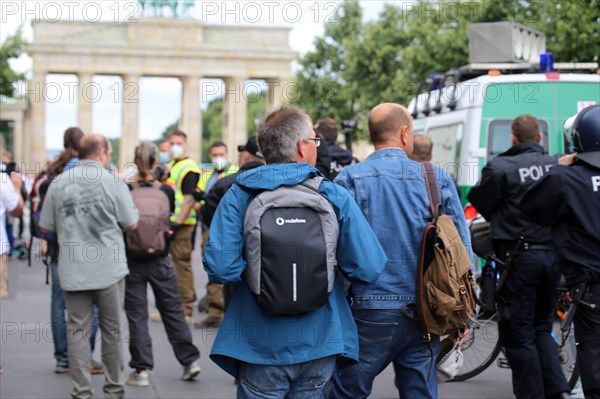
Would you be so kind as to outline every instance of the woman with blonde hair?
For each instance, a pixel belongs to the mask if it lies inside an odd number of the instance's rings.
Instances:
[[[125,308],[130,330],[130,339],[129,348],[131,359],[129,365],[133,370],[125,383],[141,387],[150,385],[148,371],[153,369],[152,343],[148,328],[147,285],[151,285],[162,321],[176,358],[183,367],[182,380],[193,380],[201,371],[196,361],[200,356],[198,349],[194,346],[190,329],[185,319],[175,271],[167,247],[160,251],[144,251],[143,245],[149,243],[142,238],[142,234],[151,232],[150,236],[165,233],[161,231],[152,231],[168,224],[169,213],[174,211],[174,190],[167,185],[162,185],[157,181],[154,171],[158,163],[158,150],[152,143],[142,143],[136,147],[134,161],[138,172],[136,178],[129,185],[136,205],[140,214],[138,229],[134,232],[127,233],[127,253],[129,273],[126,278],[125,301]],[[162,214],[161,209],[167,209],[166,213]],[[157,217],[166,219],[156,221]]]

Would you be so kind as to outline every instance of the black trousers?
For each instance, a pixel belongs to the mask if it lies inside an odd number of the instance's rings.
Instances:
[[[577,359],[585,397],[587,399],[593,398],[600,399],[600,283],[590,284],[583,300],[586,302],[596,304],[596,309],[592,309],[584,306],[578,306],[574,317],[575,331],[575,336],[577,344]]]
[[[569,391],[568,384],[562,370],[559,358],[557,343],[551,334],[556,300],[556,292],[560,279],[556,253],[552,251],[532,250],[521,250],[516,255],[516,263],[500,293],[499,310],[501,317],[499,323],[499,338],[505,349],[512,372],[513,392],[517,398],[543,398]]]
[[[154,366],[152,350],[152,341],[149,334],[148,323],[147,285],[150,284],[156,300],[156,305],[159,311],[169,341],[173,349],[175,356],[181,365],[189,365],[200,357],[200,353],[192,341],[192,337],[189,326],[185,320],[175,269],[172,264],[171,258],[168,256],[145,261],[128,260],[129,274],[126,278],[125,299],[125,309],[130,329],[129,348],[131,356],[130,367],[136,369],[146,369],[151,370]]]

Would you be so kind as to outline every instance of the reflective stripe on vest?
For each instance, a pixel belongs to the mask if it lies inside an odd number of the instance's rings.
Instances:
[[[206,187],[208,182],[214,173],[216,169],[210,169],[202,172],[198,185],[199,190],[206,191]],[[239,167],[235,164],[231,164],[226,167],[224,171],[220,172],[219,177],[218,175],[218,180],[222,179],[223,177],[231,175],[239,171]]]
[[[182,207],[185,201],[185,197],[183,194],[181,185],[184,178],[189,172],[194,172],[200,174],[200,170],[194,161],[188,158],[172,164],[168,180],[168,184],[175,188],[175,209],[173,214],[170,218],[170,221],[174,223],[182,210]],[[190,212],[189,217],[184,220],[183,224],[188,225],[192,225],[196,224],[197,218],[195,210],[192,208]]]

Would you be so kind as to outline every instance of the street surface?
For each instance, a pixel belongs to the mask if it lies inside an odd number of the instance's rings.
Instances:
[[[45,284],[45,265],[34,258],[30,269],[24,261],[13,260],[9,262],[9,299],[0,300],[1,341],[0,346],[0,362],[4,367],[4,372],[0,376],[0,399],[44,398],[48,399],[69,398],[71,381],[68,375],[55,374],[50,317],[50,286]],[[194,341],[201,351],[202,356],[199,363],[203,371],[194,383],[179,380],[182,370],[172,352],[161,322],[150,322],[150,330],[153,341],[155,368],[151,374],[151,387],[142,388],[126,386],[126,398],[182,399],[187,398],[234,398],[236,390],[233,379],[213,363],[208,356],[216,331],[212,329],[192,329]],[[439,383],[440,398],[454,399],[513,398],[509,370],[499,368],[494,364],[482,374],[468,381]],[[371,399],[389,399],[398,397],[393,380],[393,370],[389,367],[376,380]],[[202,268],[199,254],[197,249],[193,259],[197,294],[200,298],[204,295],[207,278]],[[93,376],[95,398],[102,398],[103,375]],[[127,364],[129,356],[126,344],[127,331],[124,327],[125,373],[131,372]],[[154,298],[149,294],[150,311],[154,312]],[[100,361],[100,343],[93,356]],[[207,315],[195,312],[194,319],[199,320]]]

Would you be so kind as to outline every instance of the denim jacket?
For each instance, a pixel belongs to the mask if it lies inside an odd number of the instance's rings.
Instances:
[[[345,168],[334,181],[344,187],[350,192],[373,229],[388,258],[384,271],[374,284],[353,280],[351,290],[352,307],[366,309],[399,309],[415,302],[416,270],[422,233],[425,226],[432,218],[427,190],[421,163],[410,160],[401,148],[386,148],[372,153],[364,162]],[[443,213],[452,217],[472,261],[473,259],[469,234],[459,198],[452,177],[440,168],[436,166],[436,176],[440,190]]]

